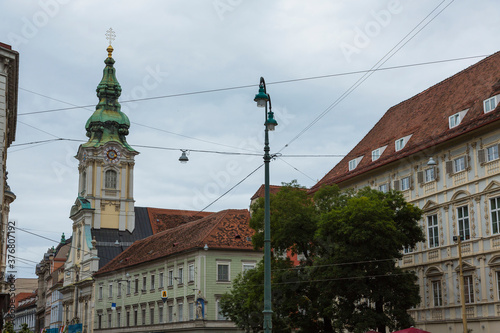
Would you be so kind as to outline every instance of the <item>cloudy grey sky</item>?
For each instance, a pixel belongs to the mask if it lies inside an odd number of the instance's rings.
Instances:
[[[127,141],[142,153],[136,157],[134,190],[136,206],[200,210],[245,178],[263,162],[260,156],[230,155],[190,151],[188,164],[179,164],[180,149],[262,154],[264,112],[252,102],[261,76],[265,77],[279,126],[271,137],[271,150],[284,155],[271,163],[271,184],[278,184],[296,179],[309,188],[335,165],[342,157],[316,157],[320,155],[344,155],[361,139],[389,107],[405,100],[476,62],[499,49],[498,39],[500,2],[492,0],[460,1],[327,0],[305,1],[292,0],[260,1],[239,0],[141,1],[47,0],[33,1],[3,0],[0,5],[0,41],[12,45],[20,54],[19,112],[16,140],[8,153],[9,184],[18,198],[11,206],[10,217],[34,235],[18,230],[18,265],[19,276],[35,278],[34,265],[48,248],[57,244],[62,232],[71,235],[70,209],[77,195],[77,162],[74,156],[80,143],[62,140],[40,144],[22,144],[59,138],[85,140],[85,123],[98,101],[94,91],[102,76],[107,44],[105,33],[111,26],[117,33],[113,43],[118,79],[123,89],[121,102],[132,123]],[[262,167],[210,207],[208,211],[248,207],[250,198],[263,182],[264,171]],[[403,67],[378,71],[366,79],[362,71],[370,69],[382,59],[382,68]],[[475,58],[417,66],[404,66],[466,57]],[[36,112],[63,109],[73,106],[83,107],[42,113]],[[188,93],[220,89],[214,92],[192,94]],[[174,149],[154,149],[140,146],[154,146]],[[296,79],[327,76],[306,81]],[[133,102],[127,101],[154,97],[158,98]],[[360,80],[357,89],[348,90]],[[310,155],[299,157],[284,157],[287,155]],[[304,132],[322,114],[322,118]]]

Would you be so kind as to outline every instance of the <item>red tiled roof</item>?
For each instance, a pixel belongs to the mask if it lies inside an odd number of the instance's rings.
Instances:
[[[192,221],[200,219],[213,213],[211,212],[200,212],[184,210],[164,209],[156,208],[152,208],[148,207],[147,209],[153,233],[154,234]]]
[[[442,143],[460,135],[475,130],[492,122],[500,119],[500,108],[485,114],[483,110],[483,101],[500,92],[500,53],[499,51],[449,78],[435,85],[407,100],[390,108],[378,122],[358,144],[329,172],[316,184],[310,189],[311,193],[317,190],[323,185],[328,185],[345,181],[353,177]],[[467,113],[459,125],[450,129],[448,120],[450,116],[467,109]],[[410,139],[403,149],[395,152],[395,140],[412,134]],[[378,160],[372,161],[371,152],[376,149],[388,145]],[[362,156],[365,156],[354,170],[349,171],[349,161]],[[427,155],[422,153],[422,158]]]
[[[2,43],[1,41],[0,43],[0,47],[10,50],[13,48],[10,46],[10,45]]]
[[[265,192],[264,185],[265,184],[261,185],[257,191],[251,198],[251,200],[253,200],[265,196]],[[270,190],[270,194],[275,194],[281,190],[282,186],[274,185],[270,185],[269,190]]]
[[[150,261],[179,253],[203,248],[206,243],[210,249],[244,250],[251,251],[253,248],[251,241],[246,238],[253,236],[253,230],[248,226],[250,217],[248,210],[237,210],[231,209],[212,214],[201,219],[194,221],[163,231],[141,240],[137,241],[131,246],[94,274],[97,275],[136,265]]]

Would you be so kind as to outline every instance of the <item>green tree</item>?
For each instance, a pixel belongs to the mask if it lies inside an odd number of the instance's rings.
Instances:
[[[3,330],[2,333],[15,333],[14,327],[12,322],[7,322],[5,325]]]
[[[33,333],[30,329],[29,331],[28,324],[24,323],[23,323],[21,329],[20,333]]]
[[[400,193],[394,192],[384,193],[367,188],[357,191],[340,191],[337,186],[324,187],[316,192],[313,199],[295,181],[283,186],[282,190],[271,197],[271,240],[274,251],[272,280],[273,302],[273,329],[278,325],[283,332],[294,329],[300,332],[339,332],[346,330],[353,332],[364,332],[370,329],[385,331],[386,326],[392,330],[412,326],[412,320],[406,310],[420,302],[415,273],[401,270],[395,263],[402,256],[401,251],[404,246],[413,247],[418,242],[423,240],[423,233],[417,222],[421,217],[421,211],[404,200]],[[255,274],[243,276],[235,281],[234,288],[225,298],[224,312],[240,327],[248,329],[242,322],[251,318],[259,323],[262,309],[263,275],[259,266]],[[252,208],[253,212],[250,224],[256,231],[253,241],[256,248],[261,248],[263,243],[263,200],[259,200]],[[281,254],[288,249],[302,255],[303,259],[297,267],[286,266],[276,254]],[[234,305],[248,299],[253,300],[245,307]]]

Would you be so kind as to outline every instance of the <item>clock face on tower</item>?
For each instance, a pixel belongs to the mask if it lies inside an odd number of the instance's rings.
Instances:
[[[120,153],[119,151],[112,147],[108,147],[105,151],[105,160],[111,163],[116,163],[119,161],[120,157]]]

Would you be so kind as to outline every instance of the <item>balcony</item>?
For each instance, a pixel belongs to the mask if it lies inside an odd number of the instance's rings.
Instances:
[[[500,236],[497,236],[491,239],[491,247],[494,248],[499,248],[500,246]]]
[[[413,265],[414,261],[413,259],[413,255],[407,255],[403,257],[403,266],[412,265]]]
[[[472,318],[476,317],[475,312],[475,306],[468,306],[470,307],[466,307],[466,317],[468,318]]]
[[[443,309],[434,309],[432,310],[431,311],[431,319],[434,320],[443,320],[444,316]]]
[[[453,175],[453,182],[454,186],[457,186],[466,183],[467,179],[467,172],[463,171],[458,173],[457,173]]]
[[[466,255],[472,252],[472,243],[464,243],[466,244],[461,244],[461,249],[462,255]]]
[[[436,181],[430,181],[432,182],[425,183],[423,187],[424,189],[424,194],[428,194],[436,191]]]
[[[485,166],[487,175],[490,175],[498,173],[500,170],[500,166],[498,158],[497,160],[492,161],[487,163]]]
[[[428,261],[439,261],[440,259],[440,251],[436,249],[428,252]]]

